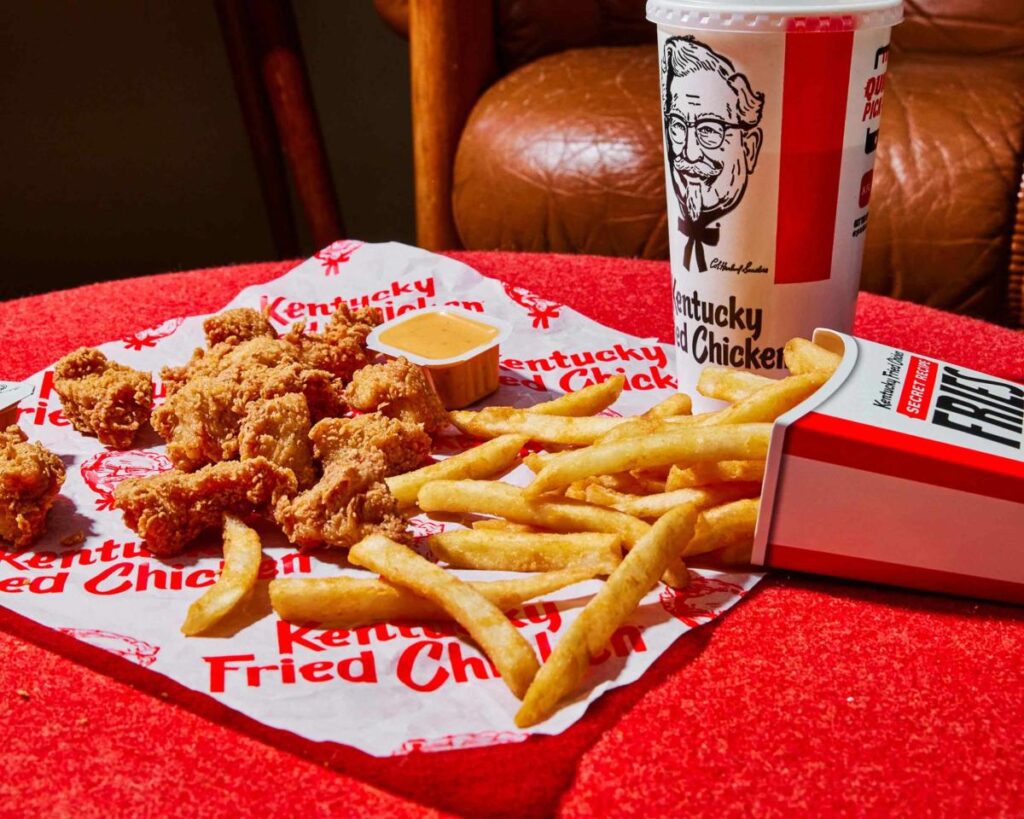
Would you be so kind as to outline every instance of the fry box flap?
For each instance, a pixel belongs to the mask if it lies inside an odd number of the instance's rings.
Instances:
[[[839,369],[820,391],[778,420],[773,431],[753,559],[760,564],[976,596],[1024,600],[1024,556],[1020,552],[1020,533],[1024,528],[1024,386],[908,352],[830,331],[818,330],[814,341],[844,356]]]

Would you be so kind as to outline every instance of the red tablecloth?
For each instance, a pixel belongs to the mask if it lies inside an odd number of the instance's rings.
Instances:
[[[0,633],[0,724],[4,774],[0,781],[0,814],[102,816],[129,814],[406,815],[430,809],[469,815],[595,814],[720,816],[847,813],[916,815],[928,809],[944,815],[1008,815],[1024,813],[1024,609],[775,573],[724,619],[686,635],[637,683],[602,697],[582,720],[562,735],[494,748],[377,759],[346,748],[315,764],[88,669],[17,636]],[[244,286],[274,278],[291,265],[278,263],[207,270],[110,283],[0,304],[0,379],[24,378],[77,345],[100,343],[173,316],[214,311]],[[523,285],[622,330],[670,339],[671,326],[666,263],[545,255],[457,254],[483,273]],[[1018,380],[1024,380],[1024,334],[879,297],[861,296],[856,333]]]

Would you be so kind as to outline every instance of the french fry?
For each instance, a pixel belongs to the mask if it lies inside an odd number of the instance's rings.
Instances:
[[[774,383],[773,379],[743,371],[735,370],[723,367],[709,366],[702,370],[698,380],[697,391],[706,397],[725,401],[732,403],[744,399],[763,387]]]
[[[420,508],[429,512],[479,513],[500,516],[516,522],[564,532],[592,531],[621,535],[624,545],[631,547],[650,530],[649,524],[635,517],[610,509],[570,500],[527,499],[520,488],[498,481],[461,481],[438,481],[427,484],[421,489],[418,500]]]
[[[564,497],[573,500],[586,501],[587,480],[580,480],[574,482],[564,489]]]
[[[417,554],[407,547],[380,535],[370,535],[351,548],[348,555],[349,561],[377,572],[391,582],[405,587],[439,605],[465,629],[491,660],[513,694],[521,700],[539,668],[535,653],[529,644],[497,606],[468,584]]]
[[[587,479],[589,483],[599,485],[622,493],[638,495],[664,491],[664,482],[649,478],[644,475],[637,475],[627,472],[608,475],[600,475]]]
[[[506,571],[539,572],[575,568],[594,567],[598,574],[610,574],[622,560],[621,539],[620,535],[601,533],[547,533],[543,534],[516,532],[457,530],[434,535],[428,539],[428,545],[435,556],[454,568]]]
[[[665,417],[642,417],[627,419],[621,419],[626,422],[614,427],[596,439],[594,443],[603,443],[672,431],[683,427],[711,425],[717,422],[725,410],[717,411],[695,415],[680,415]]]
[[[759,499],[749,498],[735,501],[703,510],[698,517],[693,536],[683,552],[683,558],[727,548],[742,543],[752,543],[759,509]]]
[[[618,375],[604,381],[564,395],[557,399],[536,404],[526,410],[535,414],[568,416],[577,417],[595,415],[613,404],[619,398],[625,383],[624,376]]]
[[[184,635],[193,636],[201,633],[220,620],[247,598],[255,586],[262,558],[261,541],[258,533],[233,516],[225,515],[223,527],[223,537],[224,565],[220,577],[202,596],[191,605],[181,629]]]
[[[503,435],[439,462],[410,472],[387,478],[386,482],[391,493],[401,505],[409,505],[415,502],[419,489],[428,481],[442,479],[485,478],[500,473],[511,465],[527,440],[525,436],[515,435]]]
[[[272,580],[269,586],[271,603],[276,614],[284,620],[300,623],[317,623],[337,628],[352,628],[377,622],[451,620],[450,615],[435,603],[407,589],[376,578],[331,577],[327,578],[285,578]],[[527,601],[596,576],[596,568],[588,567],[533,575],[517,579],[470,583],[472,587],[504,612]]]
[[[645,467],[705,461],[763,459],[767,454],[771,425],[767,423],[698,427],[686,427],[645,437],[611,442],[561,454],[547,464],[524,491],[527,498],[534,498],[545,492],[565,486],[578,479],[597,474],[612,474]]]
[[[676,465],[672,466],[665,484],[665,491],[736,481],[747,482],[764,480],[765,462],[760,460],[747,460],[745,461],[729,461],[696,463],[689,467],[683,468]]]
[[[841,361],[840,356],[812,342],[802,338],[794,338],[787,342],[784,348],[784,361],[790,372],[796,375],[816,371],[826,372],[829,376],[838,368]]]
[[[592,485],[587,489],[586,500],[593,504],[607,506],[643,519],[657,519],[673,508],[682,504],[691,504],[700,509],[721,505],[740,498],[748,498],[758,494],[761,485],[754,483],[735,483],[699,488],[686,488],[658,494],[642,496],[619,493],[602,486]]]
[[[705,422],[709,425],[722,425],[748,423],[771,422],[803,401],[820,387],[829,377],[824,371],[812,371],[803,374],[791,376],[775,381],[748,396],[720,413],[714,420]]]
[[[490,531],[533,532],[537,533],[546,531],[544,529],[526,524],[517,523],[500,518],[484,518],[473,521],[472,528],[476,530]]]
[[[672,561],[677,558],[692,536],[697,516],[696,509],[683,505],[661,517],[650,531],[625,557],[622,562],[566,631],[534,679],[515,718],[516,725],[523,729],[549,717],[560,700],[580,683],[588,670],[591,658],[603,650],[614,632],[630,615]]]
[[[523,462],[529,469],[535,473],[539,472],[543,467],[547,460],[548,456],[538,452],[530,452],[523,458]]]
[[[599,416],[575,417],[536,414],[525,410],[496,407],[489,407],[477,412],[467,411],[456,411],[448,414],[452,423],[462,431],[478,437],[491,438],[507,434],[526,435],[530,440],[545,444],[580,445],[590,444],[610,429],[632,420],[628,418]]]
[[[730,565],[743,565],[751,563],[753,544],[753,540],[750,539],[724,548],[718,552],[718,558],[723,564]]]
[[[692,414],[692,400],[689,395],[682,393],[675,393],[658,403],[643,413],[641,417],[648,418],[666,418],[676,416],[683,416]]]

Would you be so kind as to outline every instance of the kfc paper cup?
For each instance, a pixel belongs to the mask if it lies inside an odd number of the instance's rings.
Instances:
[[[694,392],[701,369],[713,365],[737,367],[768,376],[784,376],[783,343],[795,336],[809,337],[817,326],[851,330],[859,280],[892,25],[902,20],[901,0],[860,1],[766,0],[648,0],[647,17],[658,26],[668,217],[679,389],[708,404]]]

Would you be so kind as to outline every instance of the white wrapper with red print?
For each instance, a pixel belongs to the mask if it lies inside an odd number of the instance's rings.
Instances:
[[[30,550],[12,553],[0,543],[0,607],[166,677],[264,724],[316,742],[346,743],[376,756],[519,741],[533,733],[556,734],[575,722],[603,691],[635,681],[682,633],[715,617],[742,598],[761,575],[698,570],[686,591],[656,588],[614,638],[576,698],[531,731],[517,730],[512,719],[519,705],[478,649],[456,629],[386,624],[346,632],[288,625],[265,610],[229,637],[185,638],[178,631],[190,604],[213,582],[220,567],[219,545],[212,536],[180,556],[162,560],[148,554],[111,505],[111,493],[119,480],[169,469],[162,443],[150,433],[133,452],[113,452],[73,430],[63,418],[49,368],[28,379],[36,394],[21,403],[20,425],[27,434],[58,453],[68,466],[67,482],[50,517],[48,534]],[[431,305],[452,304],[504,318],[515,328],[502,348],[502,387],[486,403],[528,405],[621,373],[628,385],[613,412],[637,414],[674,391],[671,346],[613,331],[567,308],[482,276],[462,263],[403,245],[338,242],[277,280],[243,290],[228,306],[263,307],[279,331],[301,319],[314,331],[339,304],[379,306],[387,317]],[[133,367],[158,372],[162,365],[183,363],[203,340],[202,317],[176,318],[101,347],[110,358]],[[543,658],[600,584],[589,580],[511,613],[513,621]],[[300,555],[268,527],[261,578],[328,576],[357,573],[322,554]],[[442,455],[461,451],[467,441],[454,433],[438,442]],[[419,518],[412,525],[424,535],[452,525]],[[509,577],[507,573],[458,572],[474,579]],[[60,540],[84,532],[84,544],[63,548]],[[524,485],[530,476],[523,468],[506,479]]]
[[[762,565],[1024,604],[1024,386],[958,366],[831,331],[818,330],[814,340],[844,356],[838,371],[820,391],[779,419],[773,430],[753,561]]]

